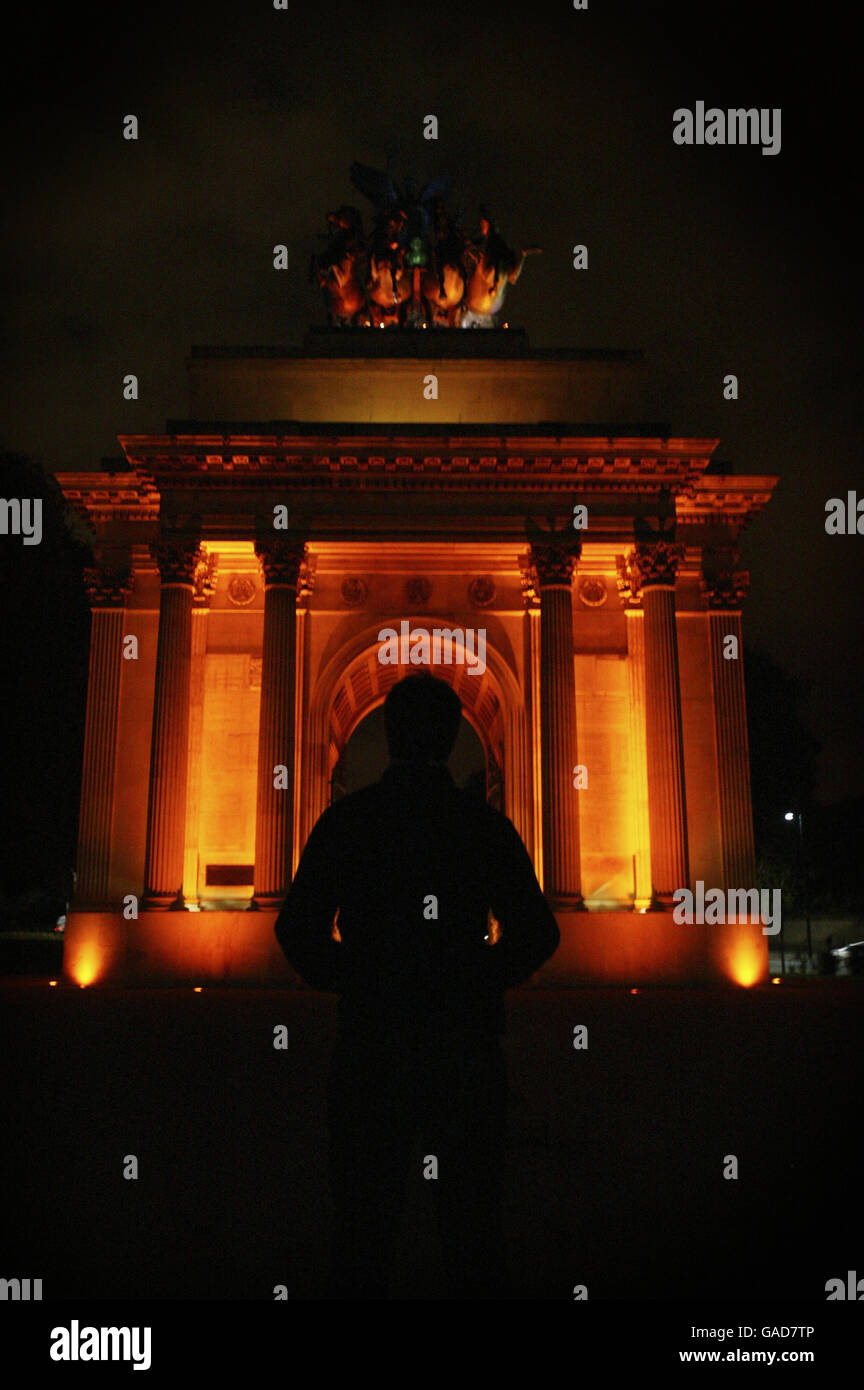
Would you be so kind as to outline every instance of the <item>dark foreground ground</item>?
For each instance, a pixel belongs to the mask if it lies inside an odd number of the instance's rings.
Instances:
[[[509,994],[508,1056],[512,1127],[507,1173],[507,1219],[517,1294],[528,1299],[572,1299],[574,1284],[587,1284],[590,1299],[743,1298],[825,1300],[825,1280],[864,1270],[861,981],[838,979],[744,989],[530,990]],[[49,987],[45,981],[0,981],[3,1032],[2,1276],[42,1277],[45,1298],[273,1299],[273,1285],[284,1284],[294,1299],[319,1298],[326,1266],[329,1212],[326,1172],[324,1078],[335,1025],[335,1001],[308,991],[226,989],[130,991]],[[407,1299],[442,1298],[431,1182],[422,1180],[421,1150],[399,1255],[396,1296]],[[139,1180],[123,1180],[123,1161],[131,1153],[139,1159]],[[588,1051],[573,1050],[576,1024],[588,1025]],[[288,1051],[273,1050],[273,1028],[287,1025]],[[739,1180],[723,1179],[724,1156],[738,1158]]]

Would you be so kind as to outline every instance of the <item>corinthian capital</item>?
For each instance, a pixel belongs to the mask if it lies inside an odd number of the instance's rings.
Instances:
[[[616,557],[617,579],[617,586],[621,600],[625,607],[634,608],[640,604],[640,589],[639,574],[634,563],[634,556],[631,552],[625,555],[620,555]]]
[[[196,605],[203,607],[209,603],[215,591],[216,577],[218,565],[218,556],[214,553],[205,553],[201,551],[198,556],[194,570],[193,583],[194,589],[193,600]]]
[[[551,518],[548,529],[541,527],[530,517],[526,523],[526,533],[530,544],[529,565],[535,589],[556,586],[570,587],[582,546],[581,538],[574,534],[568,518],[563,527],[556,527]]]
[[[306,559],[306,543],[301,536],[274,536],[262,537],[255,542],[255,552],[259,559],[267,586],[282,585],[296,588]]]
[[[702,594],[709,609],[726,610],[737,610],[741,608],[748,592],[750,576],[748,570],[735,569],[739,556],[737,545],[707,548],[703,551],[701,589]]]
[[[157,563],[162,583],[193,585],[197,566],[201,558],[199,545],[197,536],[182,532],[165,531],[150,547],[151,554]]]
[[[662,540],[653,542],[637,541],[630,559],[631,569],[636,581],[637,591],[652,586],[674,586],[678,565],[684,559],[685,549],[682,544]]]
[[[128,566],[108,567],[98,565],[85,568],[83,572],[83,582],[92,608],[112,608],[123,607],[134,586],[134,579]]]
[[[702,594],[709,608],[716,610],[739,610],[743,605],[749,590],[750,576],[749,571],[736,571],[723,575],[714,577],[709,581],[703,577],[701,584]]]
[[[676,543],[676,506],[674,498],[667,487],[658,492],[654,514],[634,517],[634,548],[622,567],[619,561],[619,588],[630,602],[637,602],[640,590],[654,586],[674,587],[677,569],[685,554],[684,546]]]

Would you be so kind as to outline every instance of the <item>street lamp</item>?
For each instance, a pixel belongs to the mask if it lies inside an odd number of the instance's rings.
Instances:
[[[785,813],[784,818],[788,823],[797,819],[803,878],[803,890],[806,925],[808,959],[812,959],[811,925],[807,866],[804,847],[803,812],[799,809],[797,813],[789,810]]]

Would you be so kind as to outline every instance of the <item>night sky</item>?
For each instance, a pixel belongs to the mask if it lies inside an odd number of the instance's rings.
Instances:
[[[654,419],[669,421],[673,433],[720,437],[717,457],[739,473],[781,475],[775,498],[747,535],[743,555],[753,577],[744,623],[747,640],[806,684],[805,714],[820,745],[816,790],[825,803],[864,794],[860,696],[862,537],[825,535],[825,501],[860,485],[860,405],[853,394],[859,319],[856,196],[860,147],[853,101],[859,85],[857,45],[813,7],[621,4],[592,0],[584,13],[568,3],[291,4],[286,13],[265,0],[241,3],[125,6],[102,10],[49,4],[29,7],[6,59],[2,448],[30,454],[51,469],[89,469],[118,454],[117,433],[163,430],[166,418],[187,416],[184,359],[192,344],[296,345],[324,310],[307,283],[307,264],[328,209],[347,201],[369,210],[347,177],[353,159],[381,168],[390,153],[395,176],[449,173],[471,230],[483,201],[513,244],[541,244],[509,300],[507,318],[527,329],[532,347],[642,348],[653,371]],[[771,158],[755,148],[679,147],[672,142],[672,112],[701,100],[718,107],[782,107],[782,152]],[[122,376],[138,374],[141,400],[123,401]],[[290,269],[272,270],[273,244],[288,244]],[[572,270],[571,247],[589,246],[589,271]],[[723,376],[739,376],[740,400],[723,401]],[[139,141],[122,139],[122,117],[139,117]],[[422,138],[423,116],[439,120],[438,142]]]

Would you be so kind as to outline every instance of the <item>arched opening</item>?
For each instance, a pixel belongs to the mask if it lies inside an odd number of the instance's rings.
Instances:
[[[392,686],[403,677],[417,673],[417,667],[384,664],[379,660],[380,644],[363,647],[339,674],[327,703],[328,751],[326,794],[329,802],[378,779],[388,763],[382,704]],[[435,663],[432,672],[452,685],[463,705],[462,725],[449,766],[457,786],[472,782],[493,806],[507,814],[504,793],[504,725],[502,701],[498,684],[488,669],[478,676],[462,664]]]
[[[331,772],[330,801],[335,801],[378,780],[389,762],[385,731],[383,704],[378,704],[356,724]],[[473,789],[496,805],[500,805],[500,778],[496,777],[494,767],[491,775],[483,743],[469,720],[463,715],[454,748],[447,765],[457,785]]]
[[[334,648],[310,689],[308,715],[297,734],[297,756],[301,774],[296,788],[297,856],[318,817],[333,798],[334,773],[337,796],[345,793],[340,789],[359,785],[359,777],[375,779],[386,766],[385,742],[382,729],[379,744],[381,751],[370,772],[364,755],[364,770],[356,775],[338,765],[354,730],[372,711],[382,704],[393,684],[403,677],[419,673],[416,666],[383,664],[379,659],[378,623],[352,637],[350,642]],[[533,792],[525,777],[524,711],[521,694],[507,662],[501,659],[492,642],[487,644],[487,669],[480,674],[460,664],[433,664],[432,673],[452,685],[462,702],[464,716],[481,742],[485,755],[487,801],[512,819],[531,850],[533,846]],[[479,758],[474,770],[482,770]]]

